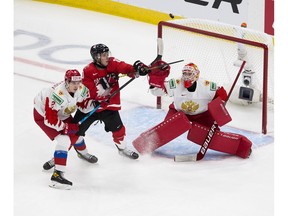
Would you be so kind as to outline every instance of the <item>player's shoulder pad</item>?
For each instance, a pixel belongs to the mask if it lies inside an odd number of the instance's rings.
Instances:
[[[66,89],[64,81],[61,82],[56,84],[52,87],[53,91],[51,95],[51,99],[57,104],[61,105],[65,100],[65,87]]]
[[[95,73],[95,69],[96,67],[93,63],[92,61],[91,63],[85,66],[83,70],[83,76]]]
[[[122,61],[114,57],[109,57],[109,61],[120,62]]]
[[[204,87],[205,86],[210,87],[211,92],[212,91],[216,91],[217,89],[217,84],[214,82],[212,82],[208,80],[203,80]]]
[[[109,57],[109,62],[106,68],[108,72],[113,72],[113,73],[117,72],[119,70],[118,66],[119,68],[120,63],[123,63],[123,61],[121,61],[113,57]]]

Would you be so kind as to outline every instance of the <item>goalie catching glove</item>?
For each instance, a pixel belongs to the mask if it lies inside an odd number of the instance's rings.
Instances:
[[[169,76],[170,72],[170,66],[165,62],[161,60],[159,60],[155,62],[151,65],[151,68],[153,68],[149,74],[148,73],[149,84],[152,88],[155,87],[164,89],[165,88],[164,85],[165,78]]]

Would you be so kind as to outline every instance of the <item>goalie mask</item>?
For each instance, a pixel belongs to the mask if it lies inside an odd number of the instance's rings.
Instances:
[[[192,86],[194,82],[196,82],[199,78],[200,71],[199,70],[197,66],[193,63],[189,63],[184,66],[182,70],[182,78],[184,85],[185,88],[188,88]]]

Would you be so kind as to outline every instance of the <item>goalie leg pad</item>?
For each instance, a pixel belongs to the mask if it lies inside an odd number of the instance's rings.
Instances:
[[[187,131],[191,128],[191,123],[183,112],[178,112],[166,119],[164,121],[143,133],[132,142],[132,143],[136,150],[140,153],[150,153],[154,151],[156,149],[164,145],[182,134]]]
[[[236,155],[243,158],[248,158],[250,156],[251,152],[252,143],[249,139],[244,136],[242,136],[241,139],[239,146],[237,150]]]
[[[236,155],[240,157],[245,158],[249,157],[250,154],[250,150],[252,146],[252,142],[244,136],[239,134],[232,133],[226,132],[222,132],[218,130],[219,131],[216,131],[209,145],[209,149],[210,149],[234,155]],[[199,124],[195,122],[193,122],[190,130],[188,134],[187,139],[199,145],[202,145],[206,139],[209,128]]]

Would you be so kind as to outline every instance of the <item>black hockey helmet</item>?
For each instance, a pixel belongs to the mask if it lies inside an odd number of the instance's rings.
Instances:
[[[100,59],[100,54],[104,53],[105,52],[109,52],[109,48],[106,45],[102,44],[95,44],[97,45],[93,45],[90,50],[90,52],[92,59],[96,62],[98,62],[98,59]]]

